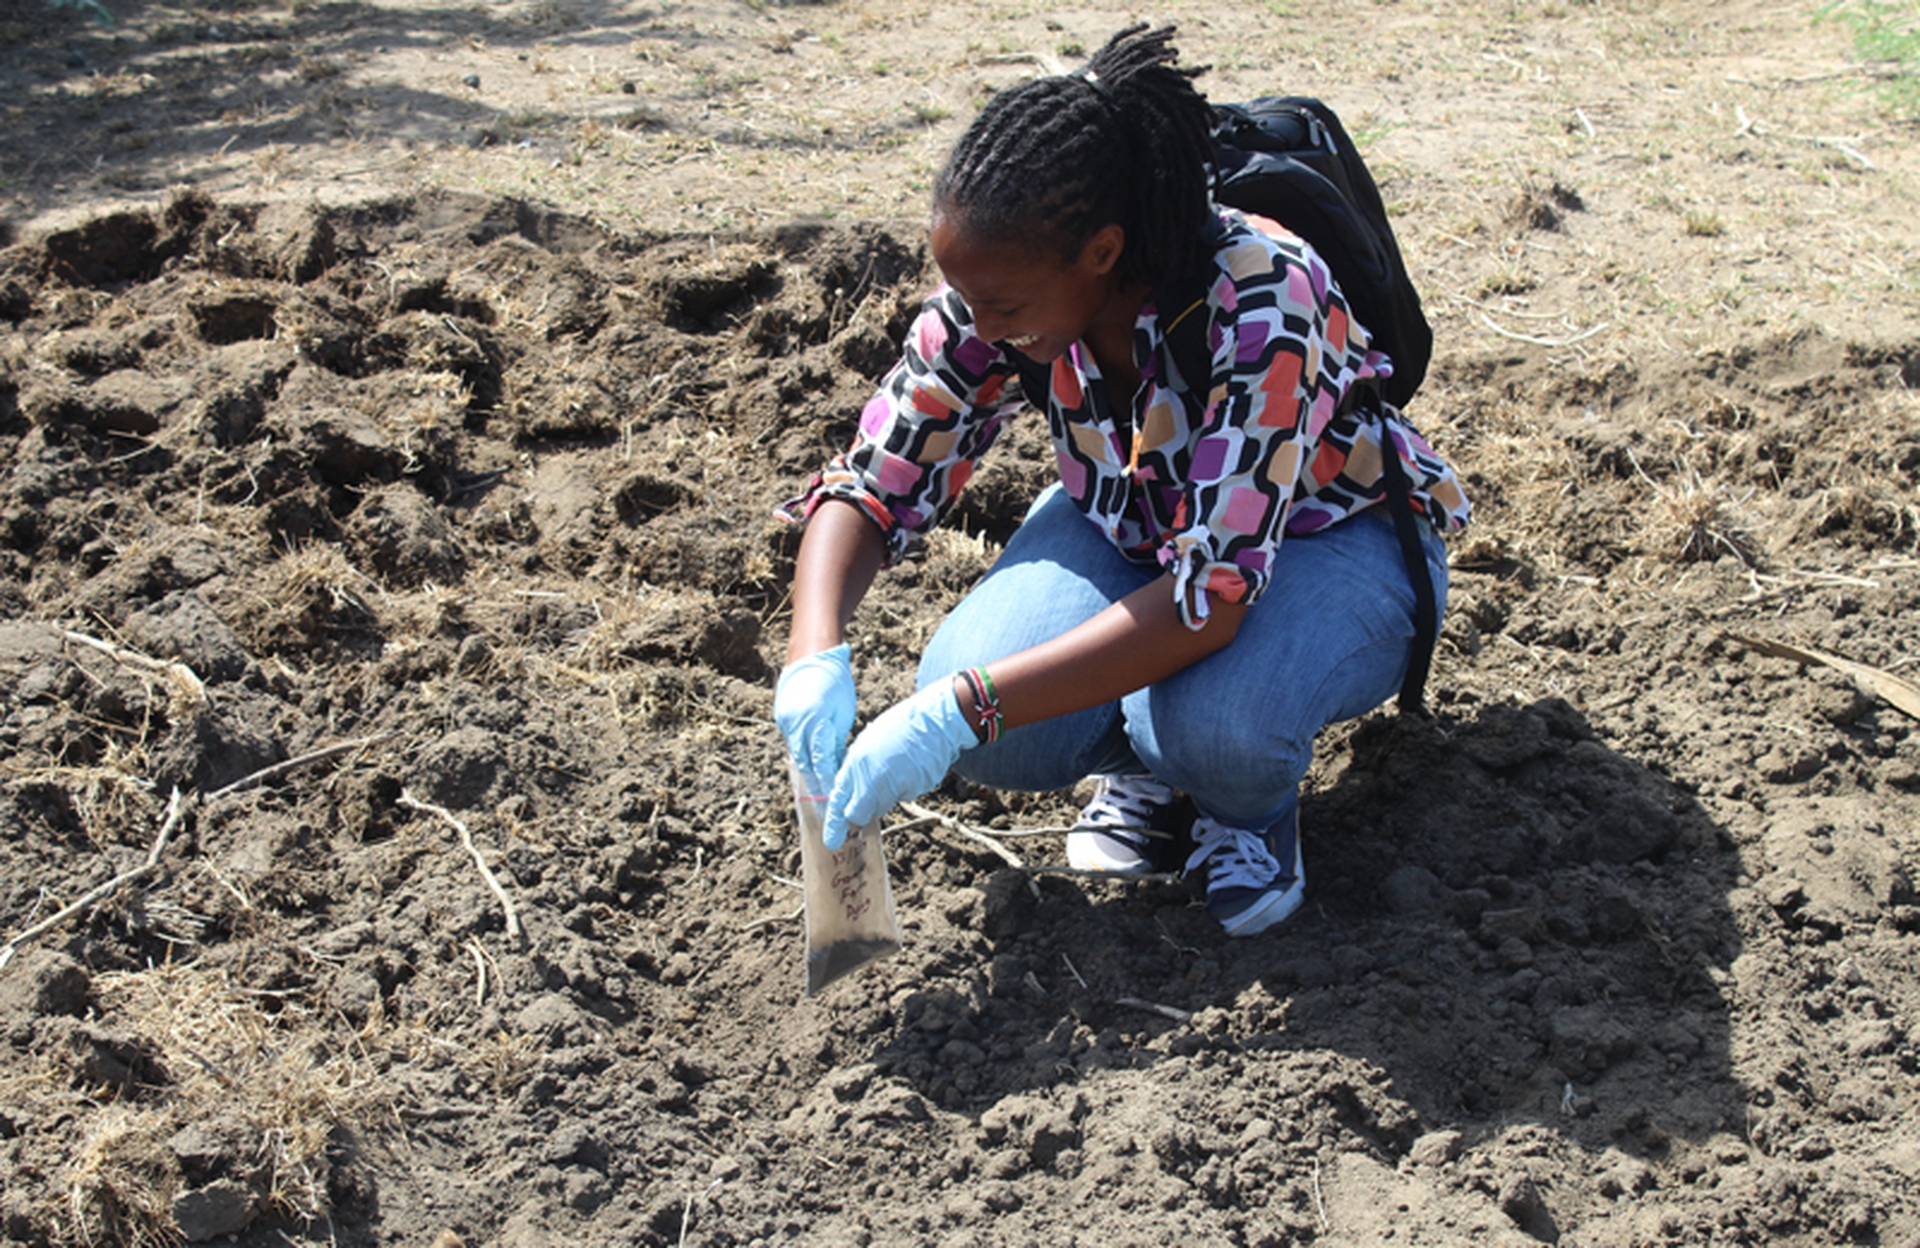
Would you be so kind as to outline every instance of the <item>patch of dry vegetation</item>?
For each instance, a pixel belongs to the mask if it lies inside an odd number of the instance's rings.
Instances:
[[[171,1244],[179,1241],[173,1206],[196,1154],[178,1136],[189,1123],[213,1124],[233,1138],[218,1151],[230,1178],[249,1190],[264,1210],[307,1223],[321,1217],[328,1205],[329,1152],[344,1132],[392,1119],[394,1090],[359,1039],[342,1039],[316,1016],[322,1007],[299,992],[250,989],[199,967],[166,964],[144,971],[100,975],[93,981],[102,1009],[110,1015],[137,1020],[159,1068],[170,1076],[164,1084],[108,1097],[73,1158],[66,1179],[68,1227],[82,1243]]]

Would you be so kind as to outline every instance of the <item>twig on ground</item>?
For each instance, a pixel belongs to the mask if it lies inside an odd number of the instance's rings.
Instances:
[[[1489,313],[1493,313],[1514,319],[1542,321],[1549,320],[1565,321],[1567,317],[1564,312],[1531,312],[1508,308],[1498,307],[1451,292],[1443,291],[1439,293],[1449,301]]]
[[[1089,869],[1043,865],[1030,865],[1020,868],[1028,874],[1035,876],[1058,876],[1083,879],[1098,879],[1128,883],[1151,882],[1157,883],[1176,882],[1182,878],[1177,872],[1153,872],[1129,874]]]
[[[1156,1003],[1130,996],[1116,998],[1115,1004],[1126,1007],[1145,1010],[1182,1023],[1190,1022],[1193,1016],[1191,1012],[1174,1007]]]
[[[1920,719],[1920,686],[1881,669],[1818,650],[1722,630],[1721,636],[1757,652],[1808,664],[1825,665],[1847,675],[1861,688],[1915,719]]]
[[[1845,140],[1826,136],[1793,134],[1775,129],[1771,125],[1749,115],[1741,105],[1735,105],[1735,112],[1738,125],[1736,135],[1752,135],[1756,137],[1773,137],[1835,150],[1864,171],[1873,171],[1877,168],[1870,159]]]
[[[406,1106],[398,1107],[398,1115],[409,1121],[426,1122],[445,1121],[475,1116],[483,1111],[477,1106],[442,1104],[423,1109]]]
[[[945,829],[986,847],[1015,869],[1027,869],[1024,860],[993,837],[961,823],[957,820],[909,802],[902,802],[899,807],[913,817],[915,827],[928,823]]]
[[[1156,926],[1160,929],[1161,939],[1176,951],[1190,955],[1197,956],[1202,952],[1196,947],[1183,944],[1176,940],[1166,926],[1162,919],[1156,914],[1155,919]]]
[[[746,933],[771,924],[789,922],[802,917],[806,911],[804,903],[789,914],[767,916],[744,924],[741,930]]]
[[[175,683],[181,693],[196,706],[205,706],[208,700],[204,684],[188,665],[180,662],[159,660],[105,640],[70,630],[62,630],[62,635],[67,641],[93,648],[121,664],[166,676]]]
[[[439,817],[458,831],[463,845],[475,862],[483,878],[502,906],[508,935],[518,943],[524,943],[524,933],[514,904],[488,865],[473,839],[467,825],[443,807],[421,801],[404,789],[398,800],[400,805]]]
[[[994,828],[975,829],[984,835],[1003,840],[1009,840],[1064,836],[1072,832],[1074,828],[1063,826],[1044,826],[1032,828],[998,829]],[[1150,831],[1148,835],[1161,835]]]
[[[888,827],[883,830],[885,834],[896,834],[914,831],[941,823],[944,817],[929,813]]]
[[[1062,955],[1063,961],[1070,973],[1083,990],[1088,990],[1088,984],[1077,969],[1069,956],[1063,951]]]
[[[119,875],[89,891],[70,905],[20,933],[0,947],[0,969],[4,969],[21,946],[56,927],[127,885],[143,880],[157,871],[160,858],[191,802],[175,787],[172,793],[163,823],[142,865]]]
[[[275,778],[303,766],[328,759],[358,749],[381,744],[399,735],[398,731],[389,731],[371,736],[334,744],[269,766],[231,783],[209,795],[205,800],[212,802]]]
[[[1323,1233],[1330,1230],[1330,1224],[1326,1211],[1320,1176],[1321,1169],[1318,1156],[1314,1160],[1312,1175],[1312,1186],[1316,1215],[1320,1229]]]
[[[1548,338],[1520,333],[1500,326],[1482,311],[1479,319],[1492,331],[1502,337],[1529,344],[1552,348],[1573,345],[1597,334],[1609,327],[1610,322],[1601,322],[1589,328],[1562,338]]]
[[[1066,71],[1062,62],[1050,54],[1043,52],[1018,52],[1014,53],[990,54],[980,58],[981,64],[1008,64],[1031,63],[1041,68],[1045,74],[1056,77],[1064,75]]]
[[[475,1008],[484,1007],[487,985],[487,967],[484,952],[476,938],[469,938],[469,948],[475,961],[477,980],[475,995]]]

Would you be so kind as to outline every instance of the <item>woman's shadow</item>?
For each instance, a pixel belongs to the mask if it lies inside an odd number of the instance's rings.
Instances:
[[[1746,1098],[1729,1071],[1729,1012],[1722,985],[1740,944],[1727,899],[1741,867],[1730,839],[1679,784],[1607,748],[1573,706],[1554,698],[1427,721],[1381,714],[1328,735],[1301,809],[1309,901],[1286,926],[1252,939],[1226,940],[1191,882],[1107,884],[998,871],[987,883],[982,922],[993,956],[969,988],[933,987],[909,997],[875,1065],[936,1103],[997,1122],[1012,1101],[1045,1102],[1102,1071],[1227,1056],[1239,1067],[1333,1054],[1332,1071],[1279,1113],[1315,1112],[1391,1164],[1532,1121],[1590,1148],[1650,1159],[1664,1156],[1676,1137],[1697,1141],[1739,1124]]]

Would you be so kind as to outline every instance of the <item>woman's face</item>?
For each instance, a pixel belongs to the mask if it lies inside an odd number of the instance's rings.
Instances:
[[[950,286],[959,293],[973,314],[976,332],[985,339],[1012,347],[1036,362],[1048,363],[1060,356],[1110,308],[1117,286],[1115,270],[1124,239],[1120,225],[1110,224],[1095,233],[1072,260],[1062,260],[1058,250],[1041,241],[1031,245],[984,240],[967,228],[961,217],[936,212],[930,238],[932,253]]]

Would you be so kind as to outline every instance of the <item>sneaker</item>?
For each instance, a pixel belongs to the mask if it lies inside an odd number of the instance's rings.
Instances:
[[[1203,815],[1195,819],[1191,832],[1196,846],[1185,867],[1189,874],[1204,863],[1208,868],[1207,908],[1230,936],[1253,936],[1281,923],[1298,909],[1304,898],[1304,874],[1298,835],[1298,808],[1265,831],[1231,827]]]
[[[1102,775],[1096,777],[1095,791],[1066,840],[1068,864],[1078,870],[1127,875],[1145,874],[1155,868],[1158,851],[1155,841],[1167,839],[1174,796],[1173,788],[1146,774]]]

